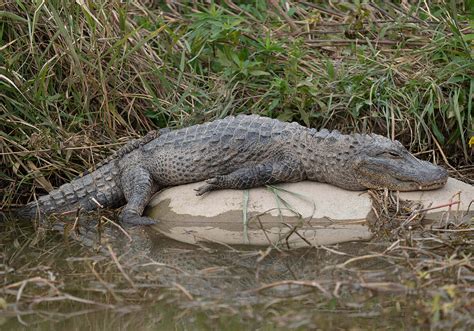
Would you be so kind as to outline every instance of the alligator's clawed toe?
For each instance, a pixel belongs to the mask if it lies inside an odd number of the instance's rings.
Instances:
[[[211,178],[207,180],[206,181],[207,184],[213,185],[218,183],[218,178],[214,177],[215,178]]]
[[[206,184],[201,186],[196,189],[193,189],[197,192],[196,195],[199,196],[216,189],[218,188],[217,183],[218,185],[219,179],[216,177],[205,180]]]
[[[196,195],[198,196],[202,196],[204,194],[213,190],[214,189],[214,185],[210,184],[205,184],[207,185],[203,185],[196,189],[193,189],[196,191]]]
[[[196,191],[196,195],[199,196],[200,196],[209,191],[210,191],[209,185],[203,185],[198,188],[193,190]]]

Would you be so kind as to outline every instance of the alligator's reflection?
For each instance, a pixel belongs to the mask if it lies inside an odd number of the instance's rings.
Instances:
[[[204,297],[227,298],[231,301],[242,299],[247,303],[260,300],[259,294],[287,297],[317,290],[324,296],[332,296],[335,290],[347,286],[352,288],[356,287],[362,276],[363,282],[378,281],[392,281],[396,277],[389,263],[381,259],[371,258],[357,261],[346,267],[343,263],[356,256],[361,256],[380,251],[387,246],[364,242],[347,243],[329,247],[310,247],[287,251],[276,248],[254,247],[234,247],[211,244],[197,246],[181,243],[165,237],[149,227],[135,227],[124,230],[109,224],[99,228],[96,221],[81,221],[78,230],[70,231],[70,236],[88,247],[99,250],[102,254],[117,258],[135,282],[158,283],[164,286],[179,286],[190,295]],[[57,230],[64,231],[64,227],[59,222],[53,227]],[[353,281],[356,275],[359,281]]]

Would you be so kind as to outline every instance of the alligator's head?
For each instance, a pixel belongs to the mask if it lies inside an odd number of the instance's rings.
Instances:
[[[354,170],[353,174],[358,183],[364,187],[372,189],[376,189],[387,188],[391,190],[405,191],[422,190],[430,190],[440,188],[447,182],[448,174],[446,170],[429,162],[421,160],[410,154],[407,150],[400,142],[391,140],[378,135],[367,135],[360,139],[356,147],[357,155],[353,161],[352,166]]]

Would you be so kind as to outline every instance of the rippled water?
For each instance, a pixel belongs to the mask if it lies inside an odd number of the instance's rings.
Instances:
[[[329,247],[309,248],[288,251],[255,247],[235,248],[214,245],[192,246],[168,239],[157,233],[143,228],[129,229],[130,238],[114,227],[107,227],[99,235],[93,226],[83,227],[79,234],[73,235],[78,241],[49,232],[39,237],[28,227],[15,226],[9,226],[2,232],[3,290],[0,296],[7,300],[8,308],[0,311],[0,328],[6,330],[21,329],[25,326],[37,329],[166,329],[194,330],[199,329],[255,329],[294,328],[347,329],[355,327],[363,329],[398,329],[416,325],[423,320],[415,309],[417,296],[409,292],[409,281],[414,281],[400,266],[378,255],[388,246],[380,243],[346,243]],[[11,286],[29,280],[24,286]]]

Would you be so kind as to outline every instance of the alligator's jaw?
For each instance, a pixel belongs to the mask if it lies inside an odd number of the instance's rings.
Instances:
[[[424,191],[433,190],[441,188],[446,184],[448,178],[446,175],[446,178],[443,178],[439,180],[431,182],[432,183],[422,183],[414,181],[400,181],[399,185],[396,185],[391,187],[387,187],[388,189],[402,191],[417,191],[415,190]]]

